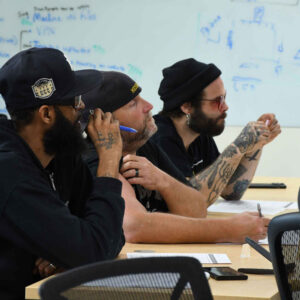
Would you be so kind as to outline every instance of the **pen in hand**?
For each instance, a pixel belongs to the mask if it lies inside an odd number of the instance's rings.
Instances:
[[[261,208],[260,203],[257,203],[257,208],[259,215],[259,217],[263,217],[261,210]]]

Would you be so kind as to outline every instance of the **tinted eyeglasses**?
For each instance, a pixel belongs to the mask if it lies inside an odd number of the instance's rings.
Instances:
[[[218,109],[218,110],[222,110],[224,107],[226,98],[226,94],[224,95],[222,95],[217,97],[213,99],[208,99],[204,98],[200,100],[203,101],[209,101],[216,105],[217,105]]]

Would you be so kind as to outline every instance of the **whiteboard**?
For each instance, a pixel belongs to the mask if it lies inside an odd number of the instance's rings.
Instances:
[[[75,69],[92,68],[102,70],[112,70],[124,72],[130,76],[143,87],[142,96],[154,105],[153,113],[157,112],[163,107],[157,92],[162,76],[161,70],[179,60],[191,57],[207,63],[214,62],[222,71],[222,76],[227,92],[227,102],[229,106],[227,125],[244,125],[251,120],[256,120],[263,112],[275,112],[282,126],[293,127],[300,127],[300,40],[299,36],[300,20],[299,0],[139,0],[53,0],[49,1],[19,0],[0,0],[0,67],[6,60],[19,51],[31,47],[54,47],[63,51],[69,59]],[[6,112],[3,100],[0,98],[0,112]]]

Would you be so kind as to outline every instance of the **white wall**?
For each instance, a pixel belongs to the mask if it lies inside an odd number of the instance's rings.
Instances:
[[[281,134],[271,143],[265,146],[259,165],[256,172],[256,176],[296,177],[300,177],[300,128],[282,128]],[[236,138],[241,131],[243,127],[237,127],[227,126],[222,135],[215,138],[216,143],[221,151],[231,142]]]

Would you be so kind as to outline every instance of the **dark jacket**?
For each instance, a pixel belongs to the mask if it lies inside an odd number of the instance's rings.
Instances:
[[[51,164],[51,172],[54,171],[54,176],[42,167],[39,161],[26,143],[16,133],[10,121],[0,119],[0,283],[0,299],[24,299],[24,287],[41,278],[33,274],[35,260],[39,257],[46,259],[59,266],[69,268],[101,260],[114,258],[119,252],[124,242],[122,227],[124,208],[124,202],[121,196],[121,181],[111,178],[92,178],[88,170],[79,158],[61,158]]]

